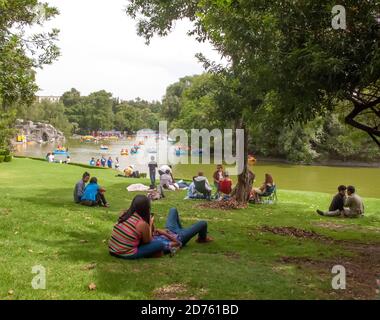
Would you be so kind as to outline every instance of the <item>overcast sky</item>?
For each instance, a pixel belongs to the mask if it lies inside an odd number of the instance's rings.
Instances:
[[[45,67],[37,72],[37,82],[40,88],[39,95],[60,95],[71,88],[77,88],[84,96],[95,91],[104,89],[123,99],[133,99],[137,97],[148,100],[161,100],[167,86],[184,76],[203,73],[202,66],[195,57],[196,53],[201,52],[211,59],[218,59],[218,55],[209,44],[200,44],[193,38],[187,37],[186,32],[189,26],[189,22],[178,22],[173,33],[165,38],[155,37],[149,46],[145,45],[144,39],[136,36],[136,23],[123,12],[128,0],[46,0],[59,9],[60,15],[45,27],[58,27],[61,31],[59,45],[61,49],[61,57],[51,65]]]

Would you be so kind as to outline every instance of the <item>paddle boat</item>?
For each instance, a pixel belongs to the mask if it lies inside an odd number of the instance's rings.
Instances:
[[[122,149],[121,151],[121,155],[124,156],[128,156],[129,155],[129,151],[126,149]]]
[[[176,156],[187,155],[188,153],[186,150],[178,149],[175,150]]]
[[[139,151],[138,148],[132,148],[130,152],[133,156],[133,154],[138,154]]]
[[[102,150],[109,150],[109,147],[104,145],[101,145],[100,148]]]
[[[65,156],[69,155],[69,154],[66,148],[58,147],[57,149],[53,151],[53,155],[67,155]]]

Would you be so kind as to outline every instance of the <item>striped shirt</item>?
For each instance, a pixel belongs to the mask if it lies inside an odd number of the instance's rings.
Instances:
[[[114,227],[109,244],[109,249],[111,253],[123,256],[131,256],[137,253],[138,249],[142,236],[142,235],[137,229],[137,224],[141,221],[145,221],[135,212],[128,220],[122,223],[117,223]]]

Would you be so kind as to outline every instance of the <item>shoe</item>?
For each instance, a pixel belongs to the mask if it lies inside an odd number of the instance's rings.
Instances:
[[[324,212],[320,210],[315,211],[319,214],[319,215],[324,216]]]
[[[208,243],[214,241],[214,239],[210,237],[206,237],[205,239],[198,238],[196,241],[196,242],[201,244],[206,243]]]
[[[105,208],[109,208],[110,206],[108,203],[104,205]]]

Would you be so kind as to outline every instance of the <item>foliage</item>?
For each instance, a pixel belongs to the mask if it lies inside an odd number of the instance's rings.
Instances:
[[[58,34],[58,30],[54,29],[48,32],[36,33],[29,35],[30,32],[28,28],[38,25],[42,26],[44,22],[48,21],[58,14],[58,10],[36,0],[1,0],[0,5],[0,110],[2,117],[0,121],[0,147],[9,147],[9,139],[13,133],[11,129],[13,125],[16,113],[15,110],[16,104],[31,104],[34,99],[34,95],[38,88],[35,83],[35,69],[51,62],[56,59],[59,54],[58,49],[55,44]]]

